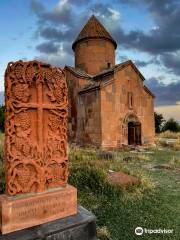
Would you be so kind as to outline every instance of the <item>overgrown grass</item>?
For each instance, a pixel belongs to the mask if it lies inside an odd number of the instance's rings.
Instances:
[[[180,156],[178,157],[172,156],[172,157],[169,162],[170,166],[171,166],[176,169],[179,169],[180,171]]]
[[[177,167],[180,151],[165,150],[161,151],[158,148],[150,149],[148,153],[144,152],[140,153],[134,152],[121,151],[107,152],[96,149],[71,147],[69,152],[70,164],[70,183],[74,185],[78,188],[78,195],[79,203],[94,213],[97,218],[97,225],[99,239],[110,239],[114,240],[139,239],[134,233],[135,227],[139,226],[151,229],[165,228],[170,229],[174,229],[174,233],[167,235],[147,235],[141,236],[141,239],[170,239],[172,240],[179,239],[179,224],[180,220],[179,216],[180,208],[179,202],[180,192],[178,186],[180,182],[179,173],[176,169],[172,170],[162,170],[153,168],[154,165],[169,163]],[[110,185],[107,180],[107,174],[109,170],[119,171],[123,171],[139,178],[140,182],[138,185],[131,186],[124,188]]]
[[[177,139],[174,141],[169,142],[165,139],[157,139],[156,142],[157,146],[165,148],[168,148],[175,151],[179,151],[180,149],[180,140],[178,139]]]
[[[173,132],[168,130],[168,131],[163,132],[159,134],[158,135],[159,138],[167,138],[176,139],[180,139],[180,132]]]

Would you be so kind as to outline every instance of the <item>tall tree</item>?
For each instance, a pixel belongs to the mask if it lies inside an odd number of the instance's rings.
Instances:
[[[156,112],[154,112],[155,124],[155,131],[156,133],[160,133],[162,129],[162,126],[165,121],[165,120],[162,114],[160,114]]]

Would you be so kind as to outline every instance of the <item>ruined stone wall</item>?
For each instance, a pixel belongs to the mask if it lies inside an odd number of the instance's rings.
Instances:
[[[81,42],[78,43],[75,49],[75,67],[83,70],[90,74],[96,74],[103,70],[108,68],[114,66],[115,62],[115,51],[114,46],[111,42],[107,40],[97,39],[88,39],[88,40]]]

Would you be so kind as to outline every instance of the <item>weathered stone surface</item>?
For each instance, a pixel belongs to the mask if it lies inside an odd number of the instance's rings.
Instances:
[[[5,142],[6,190],[7,194],[12,195],[33,192],[41,192],[53,187],[65,186],[67,182],[68,174],[67,141],[67,112],[68,114],[67,88],[64,73],[58,68],[51,67],[50,65],[34,61],[26,62],[18,61],[9,63],[5,75],[5,90],[6,94],[5,99],[6,114],[5,129]]]
[[[122,172],[110,172],[108,176],[109,182],[114,185],[126,186],[136,184],[140,181],[135,177]]]
[[[67,185],[66,187],[50,190],[46,192],[40,193],[21,195],[10,197],[6,195],[0,195],[1,215],[1,220],[0,229],[3,234],[19,230],[40,224],[60,218],[63,218],[67,216],[73,215],[77,213],[77,190],[73,186]]]
[[[76,215],[67,217],[65,218],[54,221],[30,228],[12,233],[3,235],[0,235],[0,240],[55,240],[96,240],[96,219],[94,215],[82,207],[80,206]]]

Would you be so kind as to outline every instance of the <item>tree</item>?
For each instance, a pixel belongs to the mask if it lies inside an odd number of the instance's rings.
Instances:
[[[180,127],[179,123],[172,118],[171,118],[167,121],[166,121],[164,125],[162,130],[165,131],[169,130],[170,131],[175,132],[179,132],[180,131]]]
[[[4,132],[4,128],[5,116],[5,106],[0,106],[0,131],[3,132]]]
[[[162,129],[162,126],[165,121],[165,120],[162,114],[160,114],[156,112],[154,112],[155,124],[155,131],[156,133],[160,133]]]

